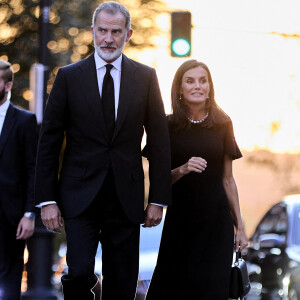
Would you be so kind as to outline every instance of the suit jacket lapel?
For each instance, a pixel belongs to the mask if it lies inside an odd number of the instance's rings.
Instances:
[[[108,140],[108,135],[101,105],[101,101],[98,84],[96,67],[94,57],[94,53],[87,58],[81,66],[82,74],[81,82],[83,90],[86,96],[86,103],[90,113],[91,118],[94,122],[96,130],[98,129],[103,135],[103,132]]]
[[[116,125],[113,137],[114,140],[115,138],[119,132],[126,117],[128,110],[129,107],[133,98],[134,92],[136,87],[135,76],[134,78],[135,67],[133,63],[123,54],[122,63],[121,78],[120,89],[119,102],[117,116]]]
[[[10,104],[7,111],[4,122],[0,138],[0,157],[1,155],[1,154],[7,141],[7,139],[12,128],[14,124],[15,118],[15,109],[13,105],[11,104]]]

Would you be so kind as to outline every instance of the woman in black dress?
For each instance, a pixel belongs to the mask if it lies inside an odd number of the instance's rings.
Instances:
[[[182,64],[176,72],[172,86],[172,105],[173,113],[169,118],[169,126],[171,146],[172,170],[172,203],[167,210],[157,264],[149,288],[146,299],[151,300],[190,300],[228,300],[229,283],[234,243],[237,250],[239,246],[244,251],[248,243],[242,221],[236,184],[232,172],[232,160],[242,157],[234,137],[231,119],[218,106],[214,98],[214,89],[210,71],[206,65],[195,60],[189,60]]]

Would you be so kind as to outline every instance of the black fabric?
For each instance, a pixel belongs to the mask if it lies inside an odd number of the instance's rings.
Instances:
[[[103,80],[102,95],[102,106],[104,115],[110,138],[111,139],[113,135],[115,124],[115,107],[114,86],[114,82],[110,72],[113,67],[114,66],[110,64],[106,64],[106,73]]]
[[[178,300],[186,299],[201,300],[209,300],[213,299],[228,300],[229,284],[234,238],[234,229],[228,201],[223,187],[222,180],[224,155],[228,154],[235,158],[242,156],[233,137],[231,121],[223,126],[212,128],[206,128],[200,124],[192,124],[189,129],[174,131],[171,118],[169,122],[171,149],[172,170],[184,164],[192,157],[203,157],[207,162],[207,169],[201,173],[192,172],[184,176],[173,185],[172,196],[172,205],[168,207],[165,220],[157,263],[147,296],[147,300],[163,300],[167,299]]]
[[[15,226],[18,224],[25,211],[34,211],[34,194],[33,190],[34,186],[35,162],[36,157],[37,137],[37,125],[35,115],[27,111],[18,108],[11,104],[7,111],[0,138],[0,200],[5,214],[10,223]]]
[[[23,268],[23,256],[25,244],[25,240],[16,240],[16,235],[17,227],[11,225],[7,218],[4,214],[0,208],[0,300],[20,300],[20,296],[21,280]]]
[[[102,300],[115,300],[119,299],[130,300],[134,299],[137,283],[139,251],[139,235],[140,225],[131,223],[125,214],[121,206],[115,189],[112,171],[110,169],[99,193],[90,206],[84,213],[77,217],[65,219],[65,226],[67,242],[67,253],[68,275],[65,275],[62,279],[65,300],[74,300],[91,299],[92,295],[91,289],[95,285],[97,280],[94,274],[95,257],[99,241],[101,242],[102,250],[102,273],[103,277],[102,286]]]

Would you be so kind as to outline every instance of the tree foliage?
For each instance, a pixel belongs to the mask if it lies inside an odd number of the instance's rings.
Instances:
[[[32,65],[38,62],[39,42],[39,24],[38,20],[40,13],[39,0],[0,0],[0,58],[10,61],[12,63],[15,74],[15,80],[12,95],[13,102],[26,108],[28,107],[28,101],[31,97],[29,89],[29,71]],[[55,76],[59,67],[75,62],[89,55],[94,50],[92,37],[90,29],[93,11],[103,1],[85,0],[56,0],[51,2],[49,33],[49,40],[47,44],[49,51],[49,79],[47,89],[49,93],[51,87]],[[160,34],[160,30],[156,23],[156,18],[159,14],[167,11],[167,7],[162,0],[123,0],[119,2],[128,8],[130,12],[132,20],[132,26],[134,33],[129,43],[128,47],[138,49],[154,47],[153,37]]]

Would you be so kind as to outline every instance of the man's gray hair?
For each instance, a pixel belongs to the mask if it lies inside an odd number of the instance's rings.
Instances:
[[[93,28],[95,24],[98,16],[101,11],[104,11],[110,14],[114,15],[118,13],[121,13],[125,18],[125,26],[127,30],[129,30],[131,26],[131,20],[129,11],[121,4],[117,2],[113,1],[108,1],[110,2],[105,2],[99,5],[94,12],[92,22],[92,24]]]
[[[5,61],[1,59],[0,60],[0,70],[3,71],[2,75],[2,79],[3,79],[5,83],[12,81],[13,81],[14,77],[13,71],[12,70],[11,65],[10,63]]]

